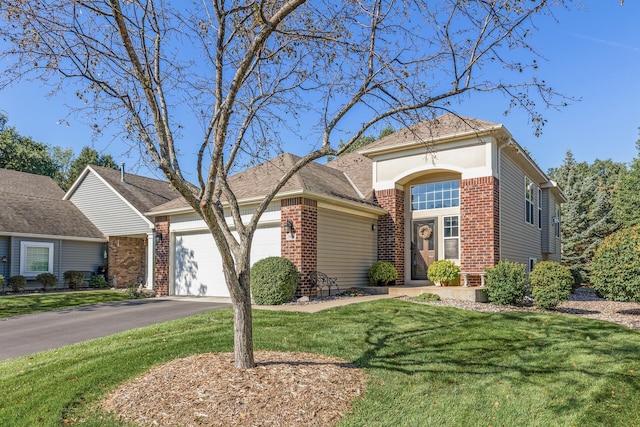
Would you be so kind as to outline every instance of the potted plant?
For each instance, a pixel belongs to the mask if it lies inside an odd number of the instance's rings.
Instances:
[[[432,263],[428,268],[427,272],[429,280],[434,282],[436,286],[446,286],[450,282],[455,281],[459,277],[460,267],[450,260],[439,260]]]

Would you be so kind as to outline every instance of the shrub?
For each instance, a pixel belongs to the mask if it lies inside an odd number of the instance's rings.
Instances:
[[[591,282],[595,290],[606,299],[616,301],[640,301],[640,226],[634,226],[617,232],[604,239],[595,252],[592,263],[591,276]]]
[[[2,275],[0,275],[0,288],[3,288],[4,280],[4,276]]]
[[[490,303],[502,305],[520,305],[526,294],[528,287],[526,278],[525,265],[507,260],[501,260],[498,264],[491,268],[486,269],[486,288],[488,300]]]
[[[68,270],[63,273],[63,277],[67,286],[71,289],[75,289],[79,288],[82,284],[84,280],[84,273],[80,271]]]
[[[9,277],[7,281],[8,286],[12,289],[13,292],[20,292],[26,285],[27,280],[25,276],[19,275],[15,275],[10,277]]]
[[[428,279],[439,285],[441,284],[445,285],[449,282],[456,280],[459,276],[460,271],[460,267],[452,261],[448,260],[438,260],[429,265],[427,272]]]
[[[57,282],[57,278],[54,274],[50,273],[40,273],[36,278],[36,280],[40,282],[43,286],[43,289],[46,291],[56,286]]]
[[[101,275],[96,275],[92,276],[88,283],[89,287],[96,288],[104,288],[108,287],[108,283],[106,279]]]
[[[417,296],[413,297],[410,298],[410,299],[417,302],[429,302],[440,301],[441,299],[439,295],[431,293],[423,293]]]
[[[368,271],[368,276],[370,281],[374,283],[381,283],[386,285],[394,281],[398,278],[398,274],[396,269],[394,265],[388,262],[382,261],[377,261],[372,265]]]
[[[571,274],[573,279],[573,283],[571,291],[573,292],[577,289],[581,287],[582,283],[584,282],[584,278],[579,269],[575,268],[569,268],[569,270]]]
[[[278,305],[290,301],[293,297],[297,288],[298,278],[298,272],[295,265],[289,259],[278,257],[268,257],[257,262],[252,266],[250,274],[250,285],[252,297],[255,304],[262,305]]]
[[[562,301],[568,300],[574,281],[574,280],[568,268],[554,262],[548,261],[544,261],[537,264],[529,276],[529,280],[532,286],[532,296],[535,301],[536,307],[546,309],[553,309]]]

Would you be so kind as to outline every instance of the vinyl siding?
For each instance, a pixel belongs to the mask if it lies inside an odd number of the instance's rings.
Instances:
[[[105,236],[127,236],[144,234],[152,230],[152,225],[147,221],[131,206],[127,204],[124,200],[93,173],[90,171],[71,196],[70,200],[84,213]]]
[[[61,258],[60,269],[62,273],[67,270],[90,271],[96,272],[99,266],[106,263],[103,257],[105,245],[104,243],[89,242],[67,241],[61,241]]]
[[[542,259],[541,246],[541,231],[538,227],[537,210],[536,202],[534,199],[534,225],[525,222],[525,172],[503,151],[501,155],[500,176],[500,237],[501,246],[500,259],[527,264],[529,258]],[[538,185],[534,177],[528,176]],[[537,197],[537,188],[534,195]]]
[[[377,219],[359,216],[323,208],[318,208],[318,258],[317,265],[318,271],[325,273],[329,276],[337,278],[338,285],[342,289],[353,286],[364,285],[368,283],[367,273],[369,268],[377,259],[377,231],[372,230],[372,224],[377,224]]]
[[[0,236],[0,258],[3,256],[7,256],[8,259],[11,260],[12,256],[10,252],[10,242],[11,238],[7,236]],[[0,263],[0,275],[6,276],[5,279],[11,275],[11,272],[9,268],[9,263],[5,264]],[[5,284],[6,286],[6,281]]]
[[[553,209],[554,203],[549,191],[549,189],[542,189],[542,207],[543,211],[542,224],[542,252],[547,254],[555,252],[554,230],[552,221],[553,215]]]
[[[549,194],[549,234],[549,249],[548,260],[560,263],[561,261],[561,238],[555,236],[555,228],[552,219],[555,214],[555,204],[561,205],[563,203],[558,199],[557,199],[551,194]],[[558,219],[561,221],[561,218]]]

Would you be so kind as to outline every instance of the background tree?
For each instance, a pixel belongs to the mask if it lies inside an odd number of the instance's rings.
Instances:
[[[58,146],[50,147],[50,156],[56,165],[57,171],[54,179],[58,185],[66,191],[68,189],[67,180],[74,154],[71,148],[64,149]]]
[[[559,168],[549,170],[549,176],[558,183],[569,201],[562,206],[562,215],[561,230],[563,246],[562,251],[562,261],[567,267],[579,270],[587,281],[591,266],[591,262],[595,251],[604,238],[618,230],[621,226],[615,219],[613,213],[613,194],[619,179],[626,169],[625,165],[611,160],[595,160],[591,165],[586,162],[576,162],[571,151],[567,151],[563,164]]]
[[[67,190],[78,177],[87,165],[95,165],[120,170],[120,166],[116,162],[110,154],[101,154],[96,150],[90,147],[84,146],[76,158],[72,160],[65,178],[63,189]]]
[[[236,367],[254,367],[249,279],[251,242],[259,219],[283,185],[303,166],[326,155],[340,155],[377,123],[394,121],[402,127],[451,109],[451,100],[464,94],[497,91],[504,93],[511,107],[520,107],[528,112],[538,132],[544,121],[535,109],[538,98],[547,106],[555,94],[542,79],[536,79],[537,58],[528,33],[534,30],[533,17],[550,11],[552,3],[546,0],[458,1],[436,2],[422,0],[403,2],[375,0],[371,2],[320,0],[209,1],[172,3],[150,0],[72,1],[6,0],[0,6],[5,22],[0,31],[12,47],[4,53],[5,83],[34,73],[44,79],[63,79],[65,88],[74,85],[83,104],[92,109],[97,130],[109,124],[122,125],[124,134],[150,162],[154,162],[195,211],[203,217],[219,249],[234,310],[234,346]],[[249,163],[280,151],[279,140],[300,140],[307,151],[267,193],[250,220],[243,220],[228,175]],[[198,140],[183,137],[192,117],[199,120],[202,130]],[[347,131],[349,136],[340,150],[336,143]],[[185,178],[184,170],[195,174],[195,184]],[[233,217],[233,226],[227,225],[226,216]]]
[[[615,218],[623,227],[628,227],[640,225],[640,138],[636,143],[638,156],[632,160],[630,168],[621,178],[616,189],[614,199],[614,212]]]
[[[7,120],[6,116],[2,115],[1,121],[0,142],[0,168],[10,169],[18,171],[47,176],[55,178],[57,171],[57,166],[49,154],[49,146],[35,141],[32,138],[22,135],[13,127],[6,126]]]

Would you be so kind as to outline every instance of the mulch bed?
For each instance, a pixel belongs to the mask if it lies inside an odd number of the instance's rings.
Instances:
[[[233,353],[202,354],[175,360],[152,369],[144,375],[124,384],[105,398],[101,405],[105,411],[116,413],[121,419],[147,426],[332,426],[350,409],[350,402],[365,390],[365,373],[343,360],[315,354],[255,351],[256,368],[245,370],[234,369]]]

